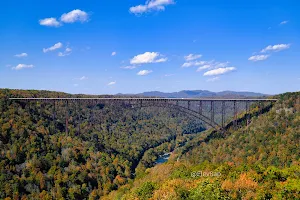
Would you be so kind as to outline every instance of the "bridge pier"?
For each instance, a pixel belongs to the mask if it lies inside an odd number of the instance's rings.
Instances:
[[[66,113],[65,126],[65,130],[67,136],[68,134],[68,127],[69,113],[68,105],[68,101],[66,101]]]
[[[221,116],[222,114],[222,120],[221,118],[222,122],[221,121],[222,125],[222,128],[224,128],[225,124],[225,103],[223,100],[221,108],[222,109],[221,113],[222,112]]]
[[[56,105],[55,106],[56,102],[57,101],[53,101],[53,115],[52,113],[53,127],[52,134],[55,134],[56,126],[56,120],[55,122],[56,118],[56,109],[55,111]]]
[[[78,132],[79,135],[81,131],[81,125],[82,121],[81,114],[81,106],[80,101],[77,101],[78,107],[78,112],[79,110],[78,115],[79,120],[78,118],[79,121]]]
[[[250,117],[250,107],[249,102],[246,102],[246,124],[247,128],[248,128]]]
[[[214,121],[214,101],[211,101],[211,123],[215,122]]]
[[[199,114],[202,115],[202,101],[200,101],[199,104]]]
[[[237,110],[236,101],[232,102],[235,104],[233,104],[234,106],[234,110],[233,108],[234,112],[234,121],[233,126],[234,124],[234,129],[238,128],[237,127]]]

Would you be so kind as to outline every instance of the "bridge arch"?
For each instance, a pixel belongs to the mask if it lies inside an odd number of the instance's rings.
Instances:
[[[167,108],[178,111],[187,115],[187,116],[191,116],[196,119],[201,120],[199,121],[203,122],[216,130],[218,130],[222,129],[222,127],[214,121],[213,121],[204,115],[197,112],[191,109],[178,105],[171,104],[169,103],[165,103],[164,105],[160,104],[145,104],[141,106],[142,105],[133,104],[133,109],[138,109],[151,107],[166,108]]]

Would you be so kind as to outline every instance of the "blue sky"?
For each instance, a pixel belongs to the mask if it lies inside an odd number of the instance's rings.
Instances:
[[[271,94],[300,90],[300,2],[294,1],[255,0],[251,1],[217,0],[208,1],[192,0],[95,0],[79,1],[53,0],[48,2],[39,0],[21,0],[9,1],[0,2],[0,88],[35,89],[43,89],[76,93],[99,94],[134,93],[157,90],[167,92],[191,89],[218,91],[228,90],[261,92]]]

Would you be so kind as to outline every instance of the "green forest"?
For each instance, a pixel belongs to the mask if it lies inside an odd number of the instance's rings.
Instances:
[[[129,199],[179,199],[300,199],[300,92],[283,94],[275,96],[278,100],[269,111],[260,115],[253,115],[250,124],[241,126],[237,129],[228,126],[225,134],[220,134],[199,121],[190,118],[179,112],[165,108],[148,108],[136,109],[129,107],[98,103],[92,105],[88,103],[74,104],[68,106],[68,132],[66,133],[65,120],[66,106],[63,101],[58,103],[10,101],[9,97],[73,97],[91,97],[84,95],[73,95],[57,92],[26,90],[16,90],[0,89],[0,199]],[[172,152],[170,159],[166,163],[155,165],[155,161],[161,154]],[[241,122],[244,117],[240,114]],[[55,108],[55,117],[52,115]]]

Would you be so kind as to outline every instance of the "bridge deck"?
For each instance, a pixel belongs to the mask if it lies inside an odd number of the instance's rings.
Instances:
[[[202,98],[8,98],[11,100],[31,100],[35,101],[44,100],[75,100],[73,101],[80,100],[113,100],[111,101],[118,100],[122,100],[126,101],[135,100],[156,101],[166,101],[164,100],[171,101],[253,101],[266,101],[273,102],[279,100],[277,99],[220,99]]]

